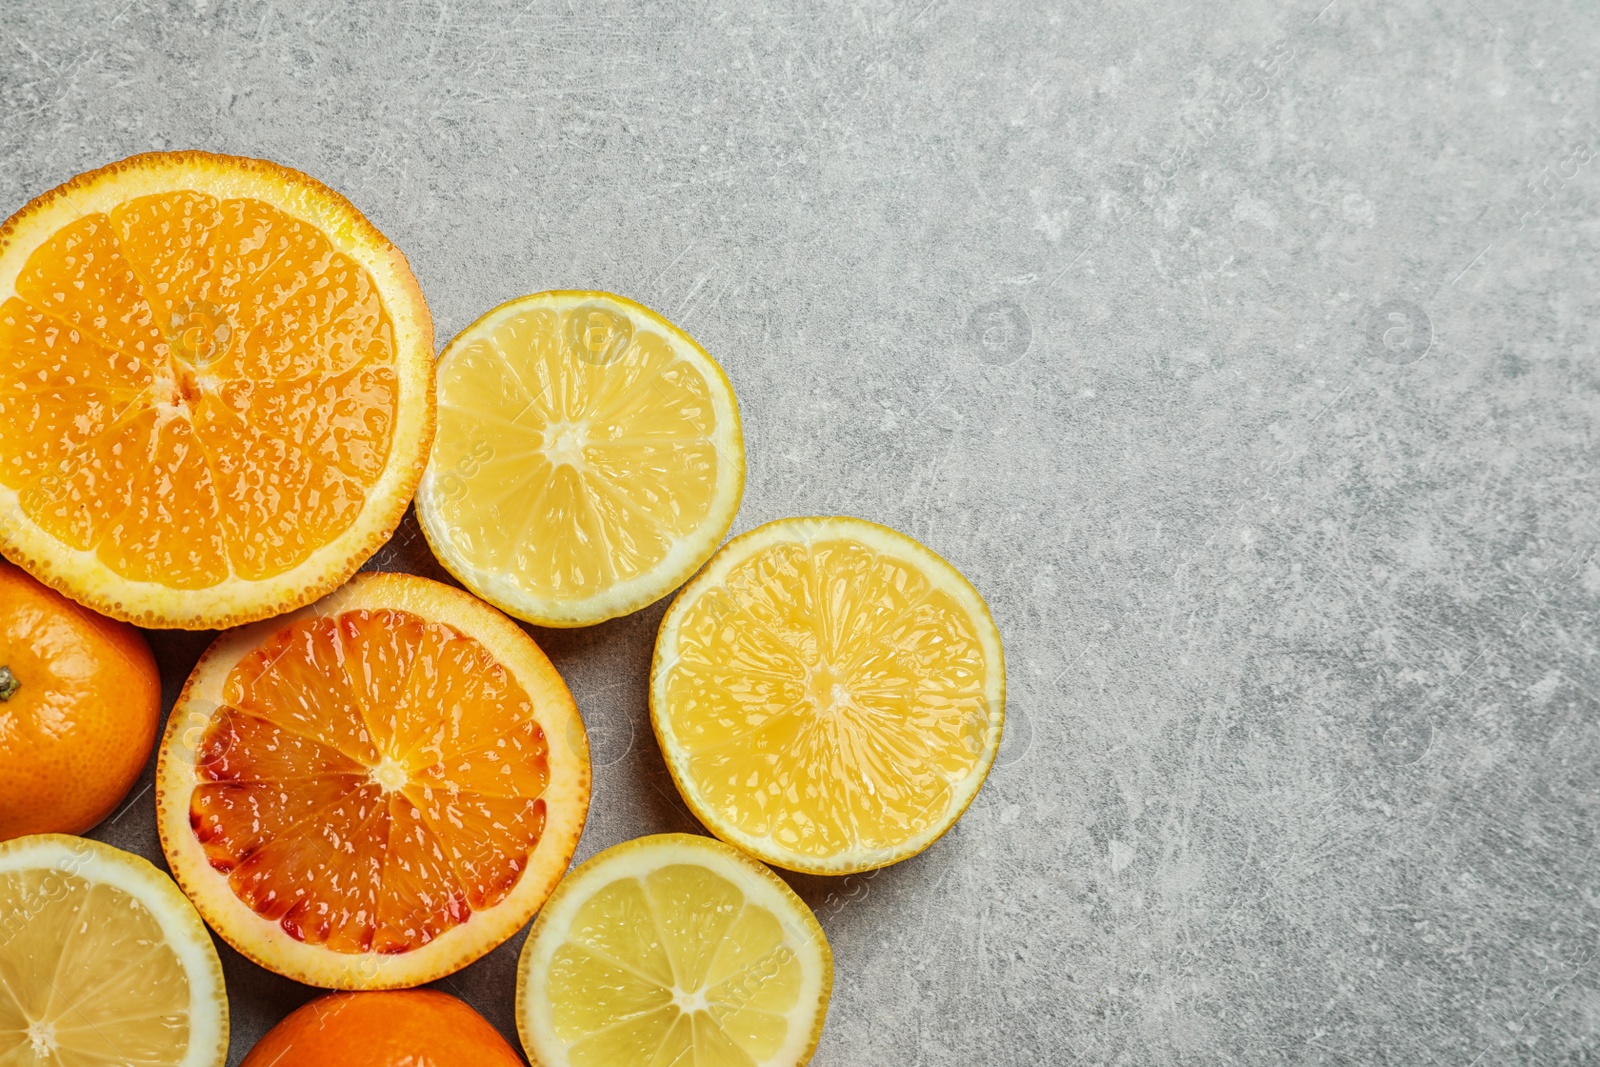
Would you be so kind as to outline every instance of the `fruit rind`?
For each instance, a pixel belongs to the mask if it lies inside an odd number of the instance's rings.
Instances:
[[[29,253],[65,225],[92,212],[106,212],[132,197],[189,188],[218,197],[253,197],[321,229],[374,278],[394,330],[398,403],[387,463],[352,525],[301,563],[279,574],[257,580],[234,577],[207,589],[183,590],[120,576],[89,550],[74,550],[42,530],[20,507],[18,491],[0,484],[0,553],[60,592],[104,615],[150,628],[210,629],[234,626],[291,611],[340,586],[390,537],[402,519],[425,465],[434,429],[433,325],[426,302],[403,254],[344,197],[308,175],[264,160],[194,151],[143,153],[84,173],[34,198],[0,227],[0,304],[16,294],[16,281]]]
[[[1,713],[32,719],[57,699],[75,700],[67,722],[54,722],[49,732],[39,732],[44,723],[35,721],[10,741],[25,746],[29,754],[0,742],[0,765],[7,765],[8,788],[0,793],[0,841],[26,834],[85,833],[116,811],[144,769],[161,727],[162,714],[159,670],[149,644],[137,628],[87,610],[10,563],[0,559],[0,617],[15,609],[35,618],[59,616],[49,627],[71,675],[72,697],[39,678],[25,689],[17,679],[19,698]],[[39,774],[46,764],[53,769],[41,785]],[[0,618],[0,640],[3,644],[4,618]]]
[[[36,834],[0,843],[0,874],[16,870],[54,869],[118,888],[139,900],[159,923],[168,944],[184,968],[190,984],[189,1052],[178,1067],[221,1067],[227,1061],[230,1027],[229,1007],[221,963],[209,933],[193,905],[165,874],[141,857],[93,840],[64,834]]]
[[[519,956],[516,995],[517,1027],[525,1053],[534,1067],[566,1067],[564,1055],[541,1055],[540,1025],[544,1018],[533,1014],[541,1009],[534,996],[535,982],[542,980],[576,910],[594,894],[579,896],[587,885],[597,890],[617,878],[643,874],[674,862],[703,865],[738,885],[748,898],[766,907],[780,920],[787,935],[818,949],[816,973],[809,973],[799,1002],[810,999],[817,1004],[816,1016],[792,1062],[800,1065],[810,1061],[819,1043],[831,997],[834,970],[831,946],[811,910],[779,876],[744,852],[717,839],[694,834],[668,833],[637,838],[605,849],[572,870],[542,907]]]
[[[224,633],[203,653],[172,710],[160,747],[156,777],[157,829],[173,876],[209,924],[229,945],[262,967],[312,986],[349,990],[409,988],[446,976],[486,954],[524,926],[566,871],[587,818],[591,780],[587,735],[571,693],[544,653],[513,621],[461,590],[409,574],[363,573],[339,590],[298,612]],[[448,625],[478,641],[525,688],[538,710],[552,754],[564,745],[572,758],[551,761],[551,779],[542,796],[547,802],[544,830],[514,889],[498,906],[474,914],[421,947],[402,953],[342,954],[294,939],[277,923],[260,917],[235,895],[224,876],[212,868],[190,825],[190,799],[194,786],[197,749],[214,712],[223,704],[223,684],[233,666],[275,633],[304,619],[361,610],[397,609]]]
[[[872,521],[848,516],[806,516],[774,520],[729,540],[679,593],[661,620],[652,660],[649,700],[651,724],[668,770],[683,799],[703,825],[716,836],[774,866],[800,873],[835,875],[858,873],[893,864],[924,851],[952,828],[974,800],[994,762],[1004,729],[1006,691],[1003,646],[988,607],[975,586],[942,556],[903,533]],[[976,763],[955,790],[945,817],[894,848],[843,853],[824,862],[778,847],[771,840],[744,834],[718,815],[699,794],[687,772],[685,757],[667,722],[665,691],[669,666],[665,651],[672,645],[685,612],[708,588],[719,585],[733,567],[771,545],[843,538],[919,564],[924,574],[941,579],[940,587],[958,598],[971,614],[979,640],[983,644],[988,672],[986,691],[990,717],[984,731],[984,747]]]
[[[436,504],[438,472],[431,464],[424,472],[416,496],[418,521],[432,551],[445,568],[475,594],[516,618],[548,628],[571,628],[592,625],[636,611],[671,593],[706,562],[731,527],[742,500],[746,471],[742,429],[736,395],[722,367],[685,331],[651,309],[618,294],[584,290],[551,290],[512,299],[486,312],[456,336],[441,352],[438,363],[442,371],[453,355],[507,319],[534,309],[607,302],[622,307],[633,317],[669,334],[681,354],[689,352],[708,383],[720,433],[731,447],[719,447],[718,482],[713,509],[692,536],[680,542],[666,560],[644,574],[580,601],[533,597],[505,577],[470,564],[455,549],[448,526]]]

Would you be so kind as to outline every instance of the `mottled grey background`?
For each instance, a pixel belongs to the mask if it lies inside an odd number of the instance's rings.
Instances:
[[[1595,213],[1600,10],[1589,0],[1328,0],[970,5],[949,0],[812,5],[415,2],[380,4],[5,0],[0,5],[0,211],[85,169],[141,150],[186,147],[265,156],[307,171],[345,193],[408,254],[446,340],[492,304],[545,287],[605,287],[645,301],[684,324],[729,370],[745,412],[751,469],[737,531],[792,513],[857,513],[907,530],[959,565],[988,597],[1007,643],[1012,705],[1000,764],[959,828],[925,854],[867,879],[794,878],[832,937],[839,977],[817,1064],[1568,1064],[1600,1062],[1600,639],[1600,470],[1600,226]],[[691,828],[647,728],[644,679],[659,607],[588,631],[535,633],[570,682],[597,741],[596,801],[580,856],[644,832]],[[223,951],[233,998],[235,1057],[310,992]],[[510,1036],[517,939],[447,982]],[[158,856],[147,791],[98,836]],[[208,637],[154,634],[170,700]],[[437,574],[411,520],[374,564]]]

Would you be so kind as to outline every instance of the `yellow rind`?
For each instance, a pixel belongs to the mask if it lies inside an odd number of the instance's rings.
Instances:
[[[416,488],[417,518],[432,552],[448,572],[479,597],[522,620],[548,628],[571,628],[591,625],[637,611],[671,593],[706,562],[731,527],[742,500],[746,471],[742,429],[736,395],[724,370],[688,333],[648,307],[616,294],[591,290],[551,290],[512,299],[486,312],[457,335],[441,353],[437,364],[441,370],[457,351],[486,334],[507,317],[538,308],[598,302],[614,304],[634,319],[668,335],[680,356],[688,356],[703,373],[712,393],[724,442],[718,446],[720,483],[713,508],[697,531],[685,540],[689,545],[678,565],[664,566],[633,581],[637,590],[619,595],[615,586],[585,600],[567,601],[532,597],[461,559],[451,542],[448,526],[437,512],[434,468],[430,465]]]
[[[268,579],[232,578],[206,589],[184,590],[128,579],[111,570],[91,551],[72,550],[37,526],[20,508],[17,491],[0,484],[0,553],[45,583],[99,613],[149,628],[222,629],[289,612],[341,586],[393,533],[403,517],[424,468],[434,430],[433,326],[426,302],[403,254],[344,197],[308,175],[268,161],[193,151],[140,154],[85,173],[33,199],[0,227],[0,303],[15,295],[16,280],[30,252],[64,226],[89,213],[108,210],[133,197],[177,189],[192,189],[220,197],[252,197],[313,225],[372,276],[393,324],[399,402],[386,465],[351,526],[300,564]]]
[[[185,970],[191,989],[189,1053],[178,1067],[223,1067],[227,1060],[230,1031],[229,1005],[222,967],[210,934],[192,904],[166,874],[141,857],[88,838],[53,833],[22,836],[0,843],[0,870],[53,868],[65,870],[93,882],[111,885],[137,898],[157,920]],[[205,1022],[196,1027],[195,1009],[208,1001],[214,1010],[216,1031],[209,1043],[204,1040]],[[93,874],[115,873],[116,878],[93,878]]]
[[[344,990],[409,988],[449,975],[491,951],[525,925],[566,871],[584,826],[592,789],[587,735],[571,693],[542,650],[513,621],[459,589],[405,573],[362,573],[335,593],[292,614],[221,634],[196,664],[172,712],[159,751],[156,776],[157,830],[173,877],[212,928],[246,958],[267,969],[309,985]],[[346,954],[294,940],[276,923],[259,917],[233,893],[226,876],[211,867],[188,819],[196,753],[207,725],[222,702],[222,687],[231,667],[272,635],[302,619],[362,609],[398,609],[448,625],[478,641],[528,691],[549,744],[550,770],[544,831],[514,889],[498,906],[480,911],[419,949],[397,954]]]
[[[952,828],[975,799],[996,757],[1003,733],[1006,689],[1003,647],[997,627],[980,592],[951,563],[911,537],[881,524],[849,516],[811,516],[776,519],[730,540],[680,592],[661,620],[652,660],[649,700],[651,724],[668,770],[683,799],[703,825],[716,836],[774,866],[800,873],[831,875],[859,873],[892,864],[923,852]],[[928,579],[954,596],[968,608],[985,650],[990,676],[986,694],[990,704],[990,718],[979,759],[954,794],[945,818],[893,849],[839,853],[824,862],[777,847],[770,839],[748,836],[719,816],[701,796],[687,773],[686,758],[665,723],[667,661],[664,654],[687,607],[721,579],[735,565],[771,544],[824,538],[851,538],[879,551],[918,563]]]
[[[617,859],[652,850],[685,849],[702,851],[732,864],[739,871],[778,891],[789,906],[787,913],[776,916],[781,921],[798,919],[807,939],[819,949],[821,972],[821,995],[803,1053],[793,1060],[795,1067],[807,1064],[815,1053],[822,1033],[833,986],[834,966],[830,943],[814,914],[792,888],[768,868],[739,849],[718,840],[694,834],[666,833],[637,838],[605,849],[572,870],[546,902],[533,925],[519,955],[515,1001],[518,1032],[525,1053],[533,1067],[564,1067],[558,1061],[540,1056],[534,1025],[530,1020],[530,1002],[535,986],[531,960],[552,915],[557,914],[566,896],[583,891],[586,883],[603,875],[605,868]],[[610,881],[594,886],[597,891]],[[727,868],[712,868],[724,874]]]

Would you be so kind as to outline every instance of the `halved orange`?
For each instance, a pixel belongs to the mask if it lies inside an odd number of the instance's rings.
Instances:
[[[0,228],[0,552],[45,582],[101,613],[147,626],[205,628],[233,625],[294,609],[339,586],[390,534],[404,513],[428,454],[433,424],[432,324],[423,297],[402,254],[345,199],[306,175],[265,161],[190,152],[145,154],[84,174],[32,201]]]
[[[158,761],[156,791],[159,832],[171,871],[209,924],[241,953],[265,967],[311,985],[345,989],[406,988],[449,974],[494,948],[527,922],[565,871],[584,825],[590,790],[589,752],[581,719],[565,684],[531,638],[503,614],[458,589],[406,574],[365,574],[320,602],[291,615],[224,633],[199,660],[171,716]]]

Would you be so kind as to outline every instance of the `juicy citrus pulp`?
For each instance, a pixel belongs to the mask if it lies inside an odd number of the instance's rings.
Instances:
[[[517,299],[486,314],[451,342],[439,359],[439,428],[417,499],[419,520],[437,556],[468,588],[520,618],[550,626],[584,625],[631,612],[667,594],[703,564],[730,527],[743,491],[744,453],[736,400],[722,369],[686,334],[650,310],[618,296],[592,292],[548,292]]]
[[[527,921],[569,861],[586,813],[589,780],[586,742],[570,693],[535,644],[506,617],[459,591],[420,577],[361,575],[338,593],[295,615],[223,635],[200,662],[171,717],[158,769],[158,809],[163,844],[175,875],[219,933],[262,965],[312,984],[348,988],[410,986],[450,972],[489,950]]]
[[[267,616],[312,600],[347,577],[398,523],[419,476],[432,424],[432,321],[403,257],[348,202],[306,176],[265,162],[196,153],[143,155],[82,176],[30,203],[0,230],[0,549],[49,583],[102,612],[149,625],[210,627]]]
[[[0,845],[0,1063],[12,1067],[100,1067],[112,1063],[151,1067],[222,1067],[228,1044],[228,1009],[220,963],[205,927],[173,882],[143,859],[91,840],[51,834],[19,838]]]
[[[525,1052],[540,1067],[651,1067],[691,1063],[701,1067],[789,1067],[807,1062],[817,1045],[832,987],[832,955],[823,932],[807,906],[771,871],[726,845],[697,835],[668,834],[642,838],[606,850],[573,871],[542,910],[523,949],[518,972],[517,1015]]]
[[[714,833],[769,862],[793,870],[838,874],[881,866],[919,852],[949,828],[970,803],[994,759],[1003,721],[1004,669],[999,635],[977,590],[940,557],[902,534],[857,518],[804,518],[772,522],[729,542],[669,608],[658,634],[650,691],[651,717],[669,769],[688,804]]]

